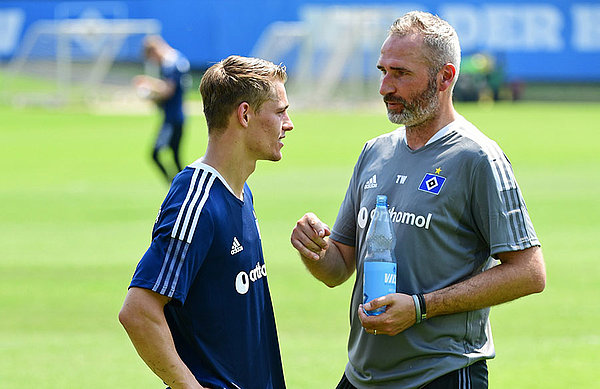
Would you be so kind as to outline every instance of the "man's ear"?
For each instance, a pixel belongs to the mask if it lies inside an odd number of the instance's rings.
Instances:
[[[250,110],[251,110],[249,105],[247,102],[243,102],[238,105],[237,110],[236,112],[238,121],[242,127],[247,128],[249,124],[250,114]]]
[[[445,91],[453,85],[454,80],[456,76],[456,69],[455,65],[451,63],[446,63],[442,68],[439,74],[440,84],[440,91]]]

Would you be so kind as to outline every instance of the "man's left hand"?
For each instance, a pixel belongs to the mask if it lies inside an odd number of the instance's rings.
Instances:
[[[360,320],[366,332],[377,335],[385,335],[394,336],[415,324],[416,320],[416,315],[415,306],[412,297],[409,295],[397,293],[393,293],[373,300],[368,303],[359,305],[358,314]],[[376,316],[369,316],[362,310],[373,310],[387,305],[386,311]]]

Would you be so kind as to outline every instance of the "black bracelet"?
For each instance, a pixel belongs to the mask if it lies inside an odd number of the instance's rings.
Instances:
[[[420,293],[416,295],[419,301],[420,309],[420,314],[421,316],[419,322],[421,322],[427,319],[426,305],[424,296],[422,296],[424,295]]]

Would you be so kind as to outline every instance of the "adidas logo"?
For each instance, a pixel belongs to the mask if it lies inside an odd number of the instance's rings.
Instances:
[[[370,189],[377,188],[376,174],[375,174],[365,183],[364,188],[365,189]]]
[[[239,242],[236,236],[235,238],[234,236],[230,254],[233,255],[234,255],[242,251],[243,249],[243,247]]]

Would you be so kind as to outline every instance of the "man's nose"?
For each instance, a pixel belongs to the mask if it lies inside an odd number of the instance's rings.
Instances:
[[[390,79],[388,74],[382,76],[381,81],[379,92],[382,96],[384,96],[395,92],[395,88],[391,80]]]
[[[289,131],[293,130],[294,126],[288,114],[286,112],[284,119],[282,129],[285,131]]]

